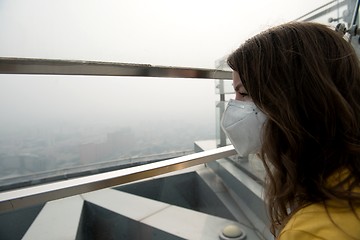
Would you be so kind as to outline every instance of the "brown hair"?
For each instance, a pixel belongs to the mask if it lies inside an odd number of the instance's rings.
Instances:
[[[272,225],[272,232],[280,230],[291,215],[298,209],[308,204],[318,202],[324,202],[329,199],[340,199],[348,201],[351,205],[360,203],[360,195],[353,190],[360,184],[360,69],[358,59],[352,46],[339,34],[325,25],[307,22],[291,22],[265,31],[248,40],[228,57],[228,65],[239,74],[245,88],[254,102],[267,116],[263,129],[261,156],[267,171],[266,186],[266,199]],[[335,184],[328,184],[328,178],[342,169],[347,169],[350,173],[347,178],[343,179]]]

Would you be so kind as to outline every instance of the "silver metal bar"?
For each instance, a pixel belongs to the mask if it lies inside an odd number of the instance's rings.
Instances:
[[[354,8],[352,19],[350,25],[351,23],[350,27],[353,25],[355,25],[357,21],[358,12],[360,3],[360,0],[357,0],[355,5]]]
[[[139,156],[140,157],[125,157],[117,159],[109,160],[104,162],[96,163],[92,163],[84,165],[78,166],[73,166],[69,168],[57,169],[30,174],[4,178],[0,180],[0,193],[5,191],[17,189],[26,187],[37,184],[37,185],[42,184],[58,181],[68,180],[68,179],[81,177],[89,175],[102,173],[126,168],[142,164],[146,164],[170,159],[194,153],[193,149],[188,151],[176,152],[159,154]]]
[[[357,29],[357,23],[356,25],[357,19],[357,18],[359,7],[360,0],[357,0],[355,4],[353,13],[351,23],[349,23],[349,28],[355,27],[355,29]],[[355,30],[353,33],[351,31],[347,32],[349,33],[348,43],[349,41],[351,44],[352,38],[353,36],[357,35],[357,31]]]
[[[163,66],[154,66],[147,64],[134,64],[109,62],[89,61],[58,60],[44,59],[19,58],[0,58],[0,74],[33,74],[56,75],[83,75],[106,76],[127,76],[150,77],[188,78],[222,79],[231,79],[232,77],[231,72],[222,70],[197,68],[187,68]]]
[[[326,14],[343,6],[347,4],[345,3],[347,2],[343,1],[337,4],[327,8],[318,13],[311,16],[309,16],[317,11],[322,9],[336,2],[337,2],[337,0],[333,0],[305,14],[298,18],[294,20],[296,21],[300,21],[298,20],[305,21],[311,21],[320,17]]]
[[[107,188],[126,183],[155,176],[166,173],[179,170],[230,156],[237,154],[233,146],[229,145],[224,147],[197,153],[149,164],[108,172],[79,178],[29,187],[21,189],[8,191],[0,193],[0,212],[8,211],[43,203],[53,200],[97,190]]]

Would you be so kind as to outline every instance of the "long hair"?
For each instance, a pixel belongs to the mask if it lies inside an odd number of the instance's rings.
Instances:
[[[325,25],[307,22],[291,22],[265,31],[248,40],[228,57],[228,65],[239,74],[245,88],[254,102],[268,117],[263,127],[262,146],[260,154],[267,172],[266,183],[266,200],[273,234],[282,229],[291,215],[298,209],[312,203],[324,202],[330,199],[345,200],[352,206],[360,203],[360,194],[353,189],[360,187],[360,72],[359,61],[352,46],[339,34]],[[343,169],[349,172],[346,176],[333,184],[329,184],[329,178]]]

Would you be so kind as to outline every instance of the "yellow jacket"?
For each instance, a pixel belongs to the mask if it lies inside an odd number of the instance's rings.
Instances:
[[[278,240],[347,240],[360,240],[360,205],[354,206],[356,215],[346,201],[341,201],[329,200],[326,202],[327,208],[321,203],[317,203],[311,204],[301,209],[294,214],[279,235]],[[347,177],[350,173],[347,169],[343,169],[329,178],[328,181],[329,185],[335,184]],[[355,188],[354,192],[360,193],[360,188]]]
[[[356,208],[357,217],[351,210],[349,206],[330,206],[326,209],[323,204],[312,204],[305,207],[294,214],[281,232],[278,238],[280,240],[320,240],[329,240],[327,239],[336,240],[351,240],[355,239],[360,240],[360,207]],[[329,205],[331,205],[330,201]]]

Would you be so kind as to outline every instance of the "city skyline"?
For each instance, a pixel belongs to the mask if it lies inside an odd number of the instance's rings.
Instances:
[[[214,127],[184,124],[182,125],[164,125],[160,123],[158,125],[148,123],[147,126],[133,128],[129,127],[117,128],[113,127],[111,131],[107,132],[101,127],[76,128],[76,124],[70,127],[63,126],[47,128],[29,130],[28,132],[22,131],[17,134],[1,135],[0,140],[0,163],[1,181],[11,178],[49,172],[54,172],[78,167],[82,167],[109,162],[119,159],[123,159],[124,163],[128,164],[130,159],[176,152],[188,152],[193,150],[194,141],[213,139],[215,138]],[[142,160],[146,161],[146,157]]]

